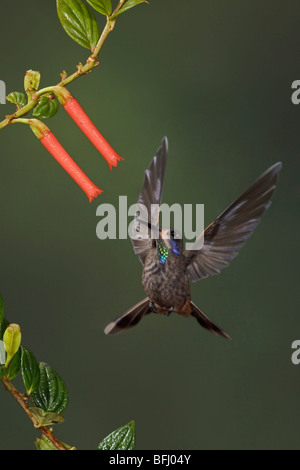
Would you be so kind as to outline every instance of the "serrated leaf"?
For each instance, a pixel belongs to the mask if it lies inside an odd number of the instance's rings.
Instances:
[[[112,11],[112,7],[111,0],[86,0],[95,10],[106,16],[108,16],[110,15]]]
[[[27,101],[26,95],[24,93],[14,91],[16,92],[11,92],[6,98],[9,102],[17,105],[19,109],[26,105]]]
[[[56,424],[60,424],[64,422],[64,418],[60,414],[53,412],[44,411],[43,409],[36,407],[31,407],[29,408],[32,414],[38,422],[38,426],[34,426],[37,427],[48,426]]]
[[[50,99],[45,96],[43,96],[33,111],[33,117],[39,119],[45,119],[53,117],[57,112],[59,107],[59,102],[55,99]]]
[[[129,423],[125,425],[114,431],[105,438],[98,446],[98,450],[134,450],[136,444],[135,429],[135,425],[134,421],[130,421]]]
[[[32,352],[28,350],[21,346],[21,371],[23,380],[27,394],[31,394],[37,387],[39,383],[40,379],[40,371],[38,363]]]
[[[7,354],[6,359],[5,367],[7,368],[9,365],[14,356],[19,349],[21,341],[21,330],[19,324],[15,324],[11,323],[13,324],[8,325],[3,335],[3,340],[5,349]]]
[[[148,3],[148,1],[146,0],[128,0],[123,6],[120,10],[118,10],[115,14],[110,17],[111,19],[115,19],[116,17],[141,3]]]
[[[21,348],[19,348],[17,352],[15,354],[10,362],[8,367],[5,366],[5,371],[3,375],[4,375],[10,380],[14,379],[19,373],[21,368]]]
[[[63,27],[67,34],[76,42],[86,48],[93,50],[99,39],[99,32],[96,20],[93,14],[83,2],[78,0],[56,0],[58,16]]]
[[[36,390],[31,393],[31,401],[34,406],[41,408],[45,411],[50,411],[55,412],[59,414],[63,414],[68,404],[68,392],[66,387],[63,381],[59,375],[48,365],[44,363],[40,363],[40,379],[39,384]]]

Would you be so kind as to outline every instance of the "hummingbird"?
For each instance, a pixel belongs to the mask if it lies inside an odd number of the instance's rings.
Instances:
[[[262,215],[271,203],[271,198],[275,190],[278,176],[283,164],[279,162],[269,168],[239,197],[220,214],[201,234],[203,242],[201,249],[193,249],[199,240],[199,235],[191,249],[185,251],[181,235],[173,228],[167,229],[159,228],[159,210],[156,214],[155,226],[153,226],[153,218],[144,221],[139,218],[141,211],[136,212],[135,223],[147,225],[147,230],[157,232],[156,238],[131,237],[134,253],[138,255],[143,266],[142,279],[142,284],[147,297],[131,308],[121,316],[107,325],[104,331],[106,335],[117,333],[134,326],[146,315],[153,313],[169,316],[173,311],[185,317],[194,317],[203,328],[226,339],[231,339],[229,335],[204,314],[191,298],[189,281],[197,281],[220,273],[238,253],[259,223]],[[164,137],[159,148],[145,173],[143,186],[139,196],[138,204],[145,207],[151,215],[151,206],[158,207],[161,203],[168,151],[168,140]]]

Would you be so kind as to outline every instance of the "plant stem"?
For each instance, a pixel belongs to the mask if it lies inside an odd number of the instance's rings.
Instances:
[[[40,427],[38,422],[31,412],[28,406],[24,397],[14,386],[8,378],[2,376],[1,380],[4,386],[11,394],[23,409],[27,415],[31,420],[35,428],[39,428],[43,434],[47,436],[47,437],[55,447],[59,450],[67,450],[65,446],[60,442],[58,440],[53,434],[50,429],[45,426]]]
[[[57,85],[61,86],[65,86],[82,75],[86,74],[92,70],[95,67],[99,65],[97,58],[102,47],[106,39],[109,34],[114,28],[117,18],[110,20],[110,17],[107,17],[106,24],[101,34],[98,42],[94,50],[87,60],[84,66],[81,65],[77,67],[77,71],[65,78],[60,81]],[[7,115],[5,119],[0,122],[0,130],[10,124],[14,119],[24,115],[28,113],[31,109],[35,107],[42,94],[51,92],[52,87],[47,87],[35,93],[30,101],[24,106],[11,115]],[[126,0],[120,0],[117,6],[111,16],[115,14],[122,7]]]
[[[117,6],[113,12],[111,16],[112,16],[119,11],[122,7],[126,0],[120,0]]]

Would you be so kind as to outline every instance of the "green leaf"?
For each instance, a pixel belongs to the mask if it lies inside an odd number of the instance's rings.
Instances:
[[[134,450],[136,444],[135,429],[135,425],[134,421],[130,421],[127,425],[123,426],[109,434],[98,446],[98,450]]]
[[[110,15],[112,11],[112,7],[111,0],[87,0],[88,3],[97,11],[106,16],[108,16]]]
[[[53,117],[57,112],[59,107],[59,102],[55,99],[50,99],[45,96],[43,96],[33,111],[33,117],[39,119],[45,119]]]
[[[116,17],[134,7],[141,3],[148,3],[148,1],[146,0],[128,0],[123,6],[120,10],[118,10],[115,14],[110,17],[112,19],[116,18]]]
[[[6,360],[5,367],[7,368],[9,365],[14,356],[19,349],[21,341],[21,330],[19,325],[17,324],[12,323],[7,327],[3,335],[3,340],[5,349],[7,354],[6,356]]]
[[[26,105],[27,101],[26,95],[24,93],[14,91],[16,92],[12,92],[5,98],[11,103],[16,104],[18,108],[21,108]]]
[[[2,297],[0,293],[0,325],[3,320],[4,318],[4,302]]]
[[[49,451],[52,450],[58,450],[47,437],[43,434],[42,434],[41,438],[36,438],[34,442],[37,449],[42,451],[45,450]]]
[[[20,372],[21,366],[21,349],[20,347],[10,362],[8,367],[5,367],[5,371],[3,375],[4,375],[10,380],[14,379],[18,374]]]
[[[60,424],[64,422],[64,420],[63,416],[59,415],[58,413],[45,411],[43,409],[36,407],[30,407],[29,409],[38,422],[38,425],[34,427],[37,427],[48,426],[56,424]]]
[[[0,340],[1,342],[0,346],[1,350],[0,355],[0,378],[5,375],[6,370],[4,365],[6,361],[6,353],[3,341],[2,342],[3,335],[9,324],[9,322],[3,317],[1,321],[0,322]],[[3,302],[1,297],[2,305],[3,308]]]
[[[40,72],[36,71],[29,69],[31,70],[27,70],[24,79],[24,88],[29,100],[31,99],[33,94],[38,90],[40,82],[41,76]]]
[[[59,414],[63,414],[68,404],[68,392],[66,387],[63,381],[59,375],[48,365],[44,363],[40,363],[40,381],[38,386],[36,390],[31,393],[31,401],[34,406],[41,408],[45,411],[55,412]]]
[[[38,363],[36,359],[32,353],[28,350],[21,346],[21,371],[23,380],[26,390],[27,394],[31,394],[37,387],[39,383],[40,379],[40,371]]]
[[[58,450],[52,443],[48,438],[48,437],[43,434],[42,434],[41,438],[37,438],[35,439],[35,443],[37,450]],[[73,450],[77,449],[76,448],[67,444],[62,441],[58,441],[66,447],[66,449]]]
[[[57,12],[62,25],[68,35],[76,42],[86,48],[93,50],[99,39],[99,32],[96,20],[93,14],[83,2],[78,0],[56,0],[57,6]]]

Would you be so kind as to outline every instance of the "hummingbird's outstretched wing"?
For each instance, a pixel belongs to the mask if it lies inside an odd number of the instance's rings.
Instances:
[[[152,211],[152,223],[151,220],[151,205],[160,205],[162,196],[164,178],[167,160],[168,148],[168,141],[165,136],[162,140],[161,145],[157,151],[149,167],[145,172],[143,187],[140,193],[138,203],[139,207],[135,217],[134,228],[135,238],[131,238],[132,240],[134,252],[139,256],[142,264],[152,245],[152,242],[150,237],[151,229],[150,231],[151,223],[154,230],[158,230],[159,218],[159,210]],[[143,205],[148,213],[144,216]],[[142,224],[138,221],[138,220],[142,220]]]
[[[114,321],[108,324],[104,330],[105,334],[113,334],[117,333],[134,326],[146,315],[152,312],[154,308],[150,304],[150,300],[148,297],[143,300],[130,309],[120,317]]]
[[[221,270],[229,265],[230,261],[234,258],[260,222],[260,217],[271,204],[270,200],[275,189],[279,172],[282,166],[281,161],[268,169],[233,203],[212,223],[207,227],[204,233],[204,242],[203,247],[199,250],[185,250],[184,254],[186,262],[188,276],[193,282],[203,278],[220,273]]]

